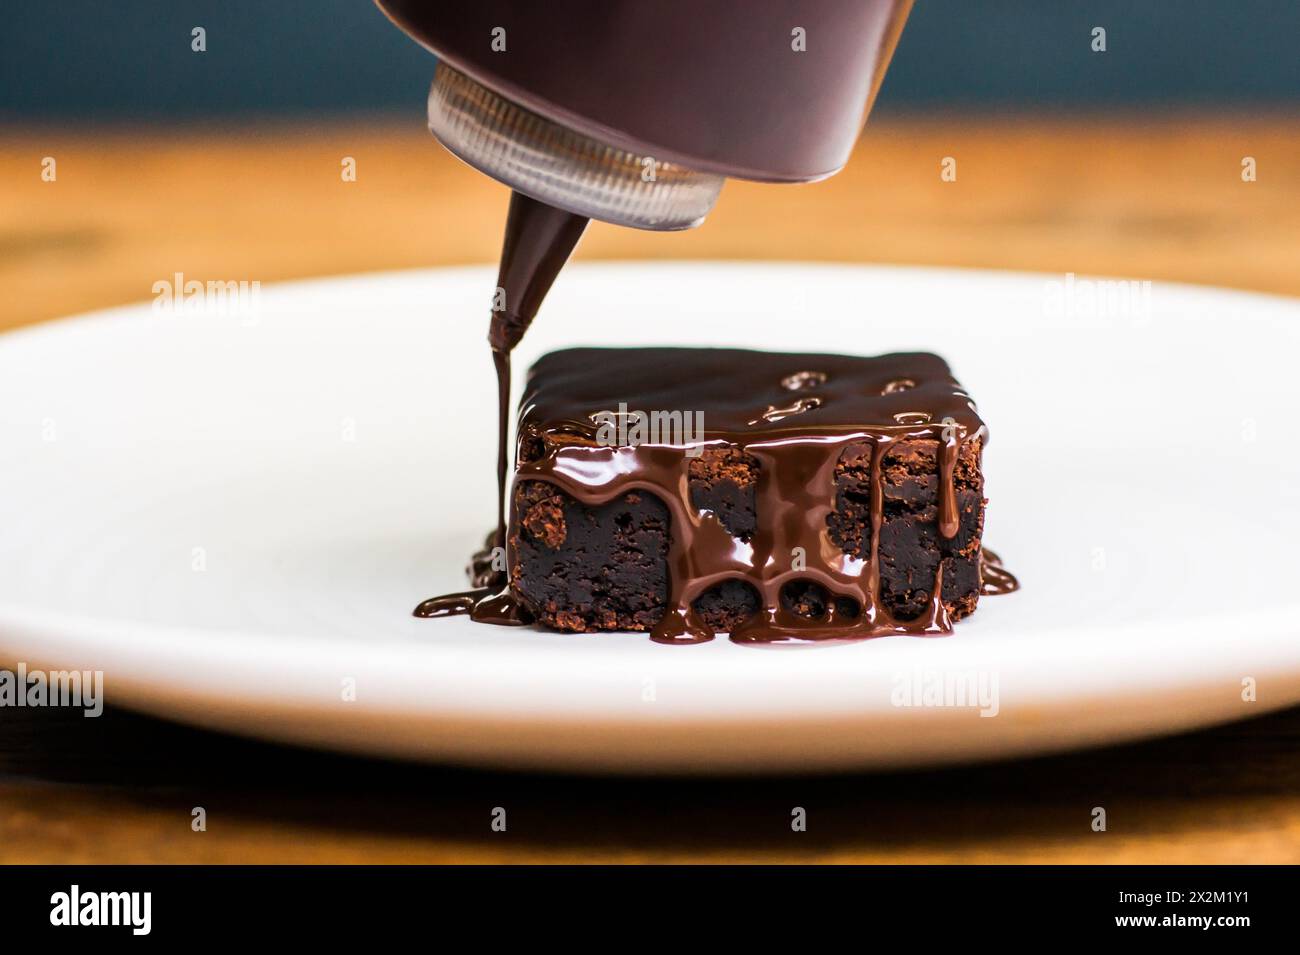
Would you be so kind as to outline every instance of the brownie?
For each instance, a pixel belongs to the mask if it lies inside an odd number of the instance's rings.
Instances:
[[[508,574],[511,593],[540,624],[566,631],[641,630],[668,642],[695,641],[720,631],[750,641],[940,632],[975,610],[981,591],[981,541],[984,505],[981,457],[988,431],[942,359],[922,352],[866,357],[705,349],[573,349],[546,355],[533,367],[521,406],[518,462],[510,502]]]
[[[893,616],[907,621],[920,615],[927,604],[939,564],[944,566],[942,597],[953,620],[974,612],[980,593],[980,561],[984,503],[980,440],[965,442],[957,458],[954,476],[960,521],[957,535],[945,540],[937,530],[937,499],[938,495],[937,440],[913,439],[890,448],[883,457],[883,509],[880,544],[880,598]],[[846,553],[867,560],[871,529],[869,498],[871,447],[857,443],[847,449],[836,465],[836,507],[828,522],[831,540]]]
[[[663,615],[668,597],[668,545],[671,519],[664,503],[652,494],[633,491],[603,505],[587,506],[550,484],[539,481],[523,481],[514,486],[514,511],[518,516],[509,540],[514,554],[516,588],[535,618],[550,627],[575,631],[627,629],[648,631]]]

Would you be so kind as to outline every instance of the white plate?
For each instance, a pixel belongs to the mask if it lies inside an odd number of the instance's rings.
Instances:
[[[461,566],[493,520],[494,394],[484,337],[491,268],[372,275],[265,287],[254,314],[156,314],[146,303],[0,336],[0,658],[36,667],[104,670],[108,702],[208,727],[367,753],[501,765],[626,771],[808,769],[898,766],[1000,757],[1129,739],[1246,717],[1300,701],[1300,649],[1294,544],[1300,537],[1300,447],[1294,439],[1300,305],[1272,297],[1157,283],[1147,300],[1097,296],[1059,276],[790,264],[579,264],[566,272],[519,354],[516,378],[541,351],[572,344],[706,344],[806,350],[935,350],[946,357],[989,421],[987,539],[1023,581],[1021,593],[985,599],[950,639],[891,638],[814,650],[756,650],[727,642],[668,648],[633,634],[565,635],[410,617],[419,599],[462,586]],[[907,689],[932,689],[943,678],[996,681],[998,715],[982,718],[977,707],[896,705]]]

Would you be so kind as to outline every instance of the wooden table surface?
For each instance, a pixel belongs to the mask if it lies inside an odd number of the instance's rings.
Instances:
[[[1174,739],[1041,759],[918,773],[726,780],[619,780],[496,773],[384,763],[292,750],[208,734],[110,709],[98,721],[55,710],[0,709],[0,862],[620,861],[1103,862],[1300,862],[1300,709]],[[705,227],[687,234],[659,235],[594,225],[578,258],[784,258],[926,264],[1123,275],[1300,294],[1300,126],[1294,115],[1222,116],[1213,117],[953,117],[875,122],[845,172],[825,183],[793,188],[730,183]],[[0,330],[114,303],[148,300],[153,282],[179,272],[198,280],[271,280],[385,269],[492,261],[499,248],[506,191],[451,160],[429,140],[417,115],[400,122],[279,127],[265,123],[226,129],[0,129]],[[488,825],[492,806],[508,807],[509,830],[494,834]],[[791,806],[808,809],[808,832],[790,832]],[[1090,830],[1094,806],[1107,807],[1108,832]],[[940,182],[940,161],[957,159],[957,181]],[[356,160],[357,182],[341,181],[342,158]],[[191,831],[191,811],[207,810],[207,832]],[[1242,159],[1256,161],[1257,182],[1242,182]],[[55,158],[56,181],[41,180],[43,158]]]

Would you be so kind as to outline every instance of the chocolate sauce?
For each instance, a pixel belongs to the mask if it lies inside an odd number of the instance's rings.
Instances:
[[[516,479],[548,481],[585,505],[600,505],[639,489],[661,498],[670,513],[667,610],[652,632],[653,641],[694,644],[714,638],[691,607],[706,589],[731,578],[745,580],[759,591],[760,610],[731,633],[731,640],[744,644],[869,638],[888,634],[950,634],[953,624],[942,597],[943,561],[939,561],[926,612],[911,620],[894,619],[881,600],[879,568],[880,531],[884,517],[883,461],[898,441],[927,441],[936,448],[939,535],[951,540],[960,529],[954,471],[966,442],[987,443],[987,430],[971,401],[936,355],[910,354],[867,359],[830,355],[792,355],[700,349],[639,349],[636,363],[602,361],[600,350],[574,349],[545,356],[537,365],[522,403],[519,446],[534,449],[516,467]],[[598,440],[596,423],[613,396],[637,409],[705,408],[701,445],[738,448],[760,462],[755,504],[759,527],[748,542],[732,536],[713,513],[699,511],[690,501],[687,444],[675,440],[605,447]],[[870,449],[871,548],[865,560],[847,554],[831,540],[827,520],[835,506],[835,469],[845,452]],[[843,615],[833,599],[823,616],[812,621],[781,606],[781,588],[795,580],[816,582],[836,597],[850,598],[859,612]],[[1014,580],[993,557],[989,592],[1007,592]],[[806,399],[797,410],[788,398],[794,389]],[[782,407],[787,414],[763,414]]]
[[[474,621],[502,625],[526,625],[532,619],[508,590],[505,572],[495,568],[499,528],[488,534],[483,548],[473,555],[467,570],[473,589],[456,592],[427,599],[417,606],[413,613],[416,617],[431,618],[469,614]]]
[[[513,625],[530,622],[509,591],[506,571],[493,568],[494,548],[503,558],[506,541],[505,501],[509,466],[509,429],[511,414],[511,353],[529,327],[554,281],[584,232],[589,219],[545,204],[512,191],[488,336],[496,375],[498,399],[497,525],[487,553],[475,555],[471,573],[476,589],[424,600],[413,612],[418,618],[468,614],[477,621]]]
[[[544,204],[517,192],[512,191],[488,336],[496,372],[498,396],[498,516],[495,546],[505,547],[505,521],[504,504],[509,464],[508,436],[511,413],[510,401],[511,353],[529,327],[560,270],[571,255],[589,222],[587,218]]]
[[[1017,591],[1020,586],[1016,577],[1004,567],[1003,563],[998,554],[987,548],[983,548],[981,556],[981,594],[987,596],[1003,595]]]

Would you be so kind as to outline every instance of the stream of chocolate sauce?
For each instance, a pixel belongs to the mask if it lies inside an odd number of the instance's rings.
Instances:
[[[759,590],[761,610],[730,635],[741,644],[827,643],[893,634],[949,634],[953,625],[942,598],[943,565],[940,561],[927,610],[914,620],[893,619],[881,601],[878,556],[883,512],[882,461],[895,441],[929,438],[937,442],[939,532],[949,541],[958,533],[960,516],[953,474],[965,441],[987,442],[987,429],[943,362],[933,356],[908,356],[922,364],[903,380],[881,364],[880,380],[863,382],[861,360],[833,356],[798,356],[816,367],[790,368],[791,357],[750,353],[758,357],[741,369],[729,369],[738,401],[731,409],[714,395],[692,403],[691,387],[717,378],[717,368],[675,368],[670,376],[648,361],[644,381],[614,380],[596,383],[600,401],[624,393],[644,408],[711,408],[703,444],[738,447],[760,462],[756,506],[761,528],[748,543],[733,537],[712,513],[698,511],[689,501],[688,458],[680,445],[654,443],[615,448],[596,444],[592,398],[564,387],[563,376],[547,395],[529,394],[520,436],[549,449],[542,457],[517,463],[516,479],[548,481],[586,505],[600,505],[636,489],[657,495],[670,510],[668,608],[650,636],[660,643],[700,643],[714,637],[690,604],[709,587],[728,579],[744,579]],[[500,568],[507,544],[505,508],[509,467],[510,356],[589,221],[515,193],[511,200],[489,337],[498,383],[498,509],[496,530],[469,567],[474,589],[428,599],[413,611],[419,618],[467,614],[475,621],[511,625],[531,622]],[[846,449],[870,445],[871,548],[865,561],[843,553],[829,538],[827,519],[834,507],[834,470]],[[795,579],[813,581],[856,604],[852,614],[832,600],[825,616],[811,621],[782,607],[781,587]],[[984,551],[982,595],[1008,593],[1019,586],[995,555]],[[796,551],[806,556],[797,568],[789,558]],[[817,408],[816,424],[802,416]],[[864,420],[890,423],[864,427]]]
[[[486,552],[473,555],[470,570],[473,589],[424,600],[414,611],[416,617],[436,617],[468,613],[475,621],[518,626],[531,622],[510,591],[506,571],[494,568],[497,556],[503,564],[506,542],[505,506],[510,458],[508,440],[511,412],[511,353],[533,321],[549,289],[586,229],[589,219],[540,202],[520,193],[512,191],[488,335],[496,375],[498,399],[497,524]]]

